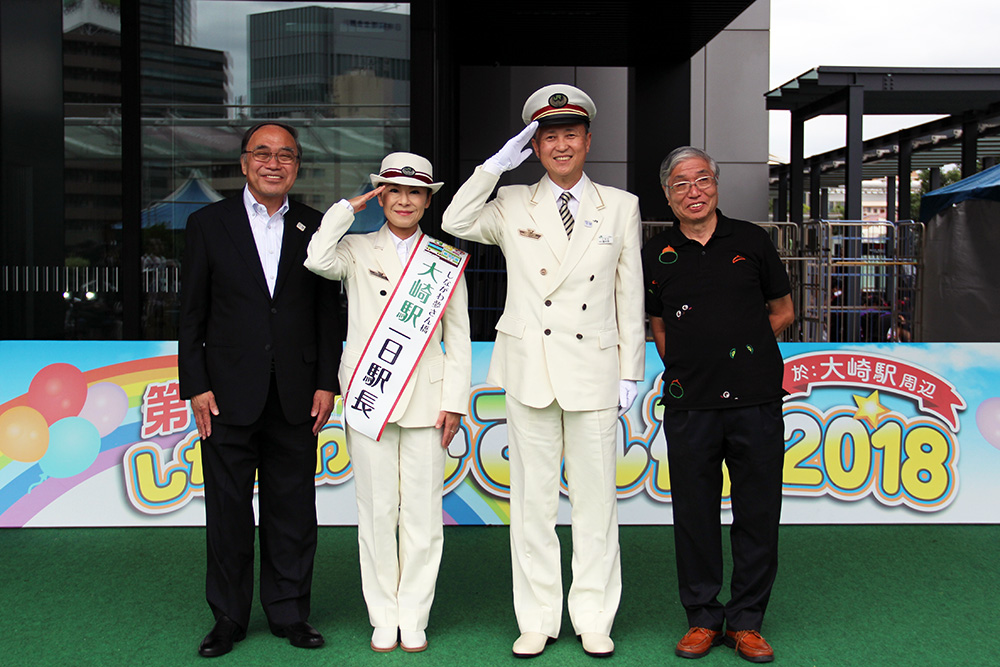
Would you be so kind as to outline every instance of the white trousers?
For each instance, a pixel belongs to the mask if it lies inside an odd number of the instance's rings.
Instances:
[[[434,428],[404,428],[388,423],[380,441],[375,441],[347,426],[347,446],[352,463],[358,509],[358,536],[363,595],[367,604],[371,626],[378,628],[400,628],[411,631],[424,630],[427,625],[443,548],[442,495],[446,450],[441,447],[441,430]]]
[[[514,606],[520,632],[539,632],[555,638],[559,634],[562,614],[562,592],[560,546],[555,530],[560,492],[560,462],[565,456],[565,472],[572,508],[573,578],[568,597],[568,606],[575,633],[610,633],[621,595],[621,583],[615,478],[616,466],[615,444],[617,409],[576,412],[563,411],[555,402],[542,409],[525,406],[507,394],[506,403],[510,469],[510,532]]]

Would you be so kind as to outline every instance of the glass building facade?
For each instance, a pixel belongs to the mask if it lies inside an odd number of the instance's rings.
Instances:
[[[369,187],[367,178],[387,152],[409,149],[409,6],[397,4],[392,12],[342,9],[335,3],[295,3],[174,0],[6,0],[0,7],[0,107],[3,123],[0,148],[9,178],[3,186],[0,236],[0,339],[174,339],[177,331],[183,232],[188,214],[203,205],[240,192],[245,181],[238,163],[241,136],[246,128],[264,119],[279,119],[299,128],[304,158],[292,197],[319,208]]]
[[[183,228],[192,209],[239,192],[244,183],[237,159],[243,130],[261,120],[278,118],[298,128],[305,155],[291,196],[318,209],[370,187],[368,178],[388,151],[410,150],[430,158],[447,189],[432,202],[424,230],[435,235],[447,201],[474,166],[520,129],[520,110],[526,96],[543,84],[560,81],[580,86],[600,102],[587,170],[596,181],[638,194],[646,221],[668,220],[670,214],[655,175],[664,154],[680,144],[702,145],[725,164],[730,183],[747,185],[727,192],[727,208],[767,211],[766,191],[756,196],[757,173],[766,174],[766,114],[760,92],[766,88],[768,0],[724,0],[690,12],[671,5],[590,0],[510,0],[501,6],[434,0],[371,4],[270,0],[2,0],[0,8],[0,148],[5,177],[0,184],[0,339],[173,339],[176,334]],[[505,298],[504,263],[497,249],[476,246],[467,274],[474,340],[491,340]],[[542,167],[531,160],[502,183],[537,182]],[[370,204],[357,231],[381,224],[380,211]]]

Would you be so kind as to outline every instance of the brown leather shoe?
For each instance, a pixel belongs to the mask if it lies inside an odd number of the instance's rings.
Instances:
[[[700,627],[691,627],[678,643],[675,649],[675,654],[680,657],[695,659],[703,657],[707,655],[713,646],[719,645],[723,640],[721,631],[711,630]]]
[[[774,658],[773,649],[757,630],[748,630],[734,631],[728,630],[725,634],[725,643],[728,647],[733,648],[739,656],[748,661],[758,663],[771,662]]]

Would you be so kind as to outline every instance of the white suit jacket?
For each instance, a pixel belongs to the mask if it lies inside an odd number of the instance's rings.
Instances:
[[[444,214],[442,229],[458,237],[500,247],[506,257],[508,282],[505,309],[495,328],[498,332],[488,378],[526,406],[543,408],[555,399],[563,410],[576,411],[604,409],[617,406],[619,379],[643,380],[645,339],[638,199],[628,192],[587,182],[571,238],[567,238],[547,176],[533,186],[518,185],[501,187],[495,200],[486,203],[499,178],[478,167],[470,179],[459,189]]]
[[[311,271],[332,280],[343,280],[348,298],[348,330],[339,375],[342,390],[346,393],[353,373],[367,342],[403,271],[387,226],[371,233],[344,236],[355,217],[337,202],[326,213],[319,228],[309,243],[305,267]],[[441,409],[466,415],[469,398],[471,375],[471,349],[466,286],[463,274],[449,303],[389,420],[404,427],[433,427]]]

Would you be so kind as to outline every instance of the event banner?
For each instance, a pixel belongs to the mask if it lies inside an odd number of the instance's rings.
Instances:
[[[1000,344],[868,344],[802,343],[783,345],[785,446],[783,523],[1000,523]],[[0,527],[50,526],[200,525],[204,520],[200,440],[188,405],[179,399],[175,342],[113,342],[0,341]],[[509,480],[504,392],[485,381],[492,344],[475,342],[468,414],[448,449],[444,503],[446,524],[507,524]],[[647,346],[647,373],[633,408],[619,420],[616,445],[619,516],[622,524],[671,524],[670,481],[658,399],[662,394],[661,365],[651,344]],[[318,437],[315,479],[321,524],[348,525],[357,522],[351,466],[345,445],[342,401]],[[720,507],[725,521],[731,518],[728,476],[724,470]],[[570,521],[565,480],[559,522]]]

